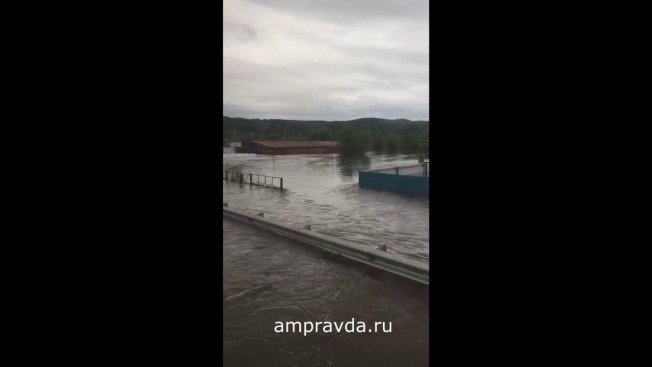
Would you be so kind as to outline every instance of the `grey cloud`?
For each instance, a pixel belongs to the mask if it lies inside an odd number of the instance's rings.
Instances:
[[[382,1],[364,2],[353,7],[339,2],[302,2],[301,6],[291,1],[276,1],[272,2],[237,0],[226,0],[224,15],[224,115],[236,117],[310,119],[338,120],[365,117],[402,118],[428,120],[428,24],[414,12],[416,3],[427,10],[427,1],[412,1],[401,11],[397,11],[398,1]],[[359,15],[360,21],[355,24],[344,24],[338,20],[330,20],[344,13]],[[368,14],[354,7],[376,3],[376,8]],[[306,3],[324,11],[317,17]]]
[[[402,18],[413,19],[428,22],[428,12],[429,0],[336,0],[332,1],[326,0],[251,0],[261,5],[273,7],[282,11],[287,12],[314,19],[326,20],[330,22],[341,23],[361,22],[378,19],[391,19]]]
[[[258,36],[258,32],[252,27],[248,25],[240,23],[232,22],[225,21],[223,25],[223,32],[224,36],[234,40],[243,42],[247,42],[255,40]]]

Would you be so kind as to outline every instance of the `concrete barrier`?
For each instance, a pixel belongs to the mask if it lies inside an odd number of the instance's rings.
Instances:
[[[378,249],[314,232],[308,229],[296,229],[262,216],[252,215],[239,210],[223,206],[223,216],[258,227],[280,235],[294,239],[302,243],[311,245],[331,253],[337,254],[360,263],[392,273],[423,284],[429,285],[429,265],[393,254],[388,253]]]

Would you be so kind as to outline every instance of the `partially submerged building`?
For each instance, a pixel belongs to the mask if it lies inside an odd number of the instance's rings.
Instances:
[[[338,153],[339,143],[335,141],[270,141],[252,140],[246,148],[246,152],[261,154],[281,155],[286,154],[323,154]]]

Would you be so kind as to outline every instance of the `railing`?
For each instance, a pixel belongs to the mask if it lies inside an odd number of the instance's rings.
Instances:
[[[425,162],[425,163],[417,165],[387,168],[385,169],[373,170],[373,172],[389,174],[404,175],[414,176],[429,177],[429,162]]]
[[[266,218],[262,212],[255,215],[250,214],[243,211],[228,207],[228,203],[223,203],[223,216],[246,223],[282,236],[291,238],[300,242],[349,259],[423,284],[429,285],[429,264],[423,263],[395,254],[387,252],[387,246],[381,245],[378,249],[339,238],[334,237],[312,231],[309,224],[302,229],[294,228],[286,224]]]
[[[242,184],[248,184],[251,186],[258,186],[274,188],[278,189],[283,190],[283,178],[253,173],[245,173],[235,170],[230,171],[226,170],[224,172],[223,179],[229,181],[238,182]]]

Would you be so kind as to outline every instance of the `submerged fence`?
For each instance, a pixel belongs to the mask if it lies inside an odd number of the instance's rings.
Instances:
[[[258,186],[274,188],[281,190],[283,190],[283,178],[279,177],[270,176],[254,173],[245,173],[238,170],[224,170],[223,179],[228,181],[237,182],[244,184],[248,184],[251,186]]]

